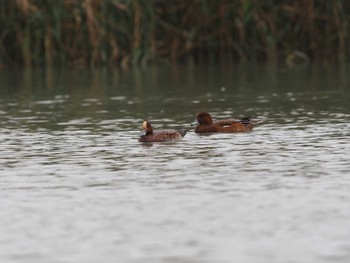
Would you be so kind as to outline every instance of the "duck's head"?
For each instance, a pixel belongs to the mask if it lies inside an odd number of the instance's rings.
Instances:
[[[201,124],[207,125],[211,125],[212,123],[212,119],[210,114],[206,112],[198,112],[196,115],[196,119],[194,121],[191,125],[192,126],[197,126]]]
[[[153,129],[150,122],[148,121],[143,121],[141,128],[140,126],[141,134],[142,135],[152,134],[153,133]]]

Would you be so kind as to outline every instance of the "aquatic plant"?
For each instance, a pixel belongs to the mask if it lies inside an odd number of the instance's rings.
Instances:
[[[289,64],[293,59],[293,54],[300,54],[308,60],[328,60],[345,61],[349,56],[349,20],[350,2],[343,0],[281,0],[186,0],[68,0],[1,0],[0,5],[0,65],[20,66],[63,65],[83,66],[90,65],[120,65],[124,66],[157,62],[167,63],[190,60],[200,63],[214,61],[266,61],[273,62],[284,61],[288,58]]]

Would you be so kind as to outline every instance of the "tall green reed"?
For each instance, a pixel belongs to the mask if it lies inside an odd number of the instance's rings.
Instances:
[[[232,1],[228,0],[100,0],[2,0],[0,4],[0,64],[14,66],[71,65],[75,66],[116,65],[125,66],[158,62],[167,63],[183,61],[190,59],[197,62],[224,61],[236,62],[249,60],[258,61],[278,62],[287,59],[293,60],[293,54],[299,54],[312,60],[327,60],[346,61],[349,56],[349,20],[350,2],[343,0],[236,0]]]

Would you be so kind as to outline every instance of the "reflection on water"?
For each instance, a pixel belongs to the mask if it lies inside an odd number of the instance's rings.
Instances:
[[[84,70],[18,71],[0,72],[1,86],[0,93],[0,199],[1,262],[159,262],[283,262],[286,258],[291,262],[347,262],[350,256],[349,191],[350,113],[347,69],[337,67],[290,70],[280,68],[242,65],[227,67],[180,67],[136,69],[128,71],[101,69],[92,71]],[[199,135],[189,132],[183,140],[174,144],[141,144],[137,142],[141,121],[148,118],[156,128],[179,128],[189,126],[198,110],[207,110],[216,118],[251,116],[262,118],[266,120],[251,133]]]

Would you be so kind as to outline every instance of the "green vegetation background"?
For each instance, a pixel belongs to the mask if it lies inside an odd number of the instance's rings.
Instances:
[[[180,0],[0,0],[0,66],[40,66],[63,65],[81,66],[90,65],[117,65],[126,66],[136,64],[159,63],[168,63],[191,60],[199,63],[219,61],[237,62],[244,61],[266,61],[271,62],[286,61],[291,64],[295,59],[319,61],[325,60],[346,61],[350,55],[349,24],[350,1],[346,0]]]

